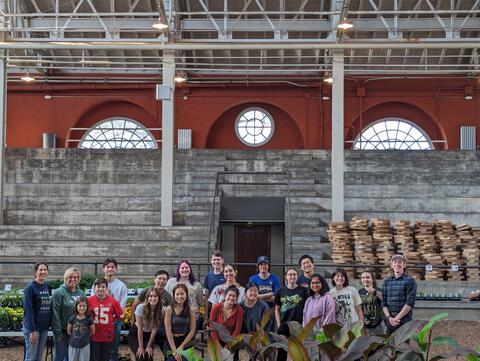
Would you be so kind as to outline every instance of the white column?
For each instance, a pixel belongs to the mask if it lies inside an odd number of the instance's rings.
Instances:
[[[332,75],[333,79],[332,88],[332,150],[331,159],[332,207],[332,221],[344,221],[344,56],[343,51],[335,51],[333,55],[333,66]]]
[[[162,100],[162,139],[161,194],[161,226],[173,226],[173,171],[174,149],[174,91],[175,84],[174,80],[175,74],[175,60],[173,51],[163,51],[163,66],[162,81],[164,86],[169,86],[170,90],[168,99]]]

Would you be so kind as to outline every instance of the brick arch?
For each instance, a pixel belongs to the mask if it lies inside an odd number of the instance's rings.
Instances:
[[[89,109],[81,115],[75,124],[74,128],[89,128],[101,121],[109,118],[118,117],[125,117],[136,121],[147,128],[158,128],[160,127],[154,116],[146,109],[136,104],[125,101],[109,101],[97,105]],[[81,139],[86,131],[69,131],[67,135],[67,139]],[[65,147],[75,148],[78,146],[78,142],[74,143],[67,143]],[[152,134],[159,140],[161,136],[160,132],[156,131]]]
[[[264,103],[243,103],[232,107],[227,110],[217,118],[209,130],[206,143],[206,148],[213,149],[304,149],[304,140],[296,121],[285,111],[273,105]],[[242,143],[237,137],[235,131],[235,121],[240,112],[250,107],[259,107],[264,109],[272,115],[275,123],[275,130],[273,135],[269,142],[261,146],[252,148]]]
[[[363,111],[362,116],[362,122],[360,125],[360,117],[358,117],[353,121],[352,125],[347,133],[347,140],[354,140],[360,132],[360,131],[381,118],[396,117],[408,120],[417,125],[424,130],[431,140],[442,140],[447,141],[445,132],[437,120],[422,109],[412,104],[404,102],[384,102],[386,103],[377,104]],[[448,149],[448,143],[435,143],[435,149]],[[349,143],[349,148],[352,146]]]

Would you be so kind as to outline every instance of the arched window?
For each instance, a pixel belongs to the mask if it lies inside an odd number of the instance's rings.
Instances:
[[[249,146],[255,147],[260,146],[268,142],[272,137],[274,130],[274,121],[272,116],[264,109],[257,107],[250,107],[241,112],[238,116],[235,123],[235,131],[240,141]]]
[[[82,138],[79,144],[79,148],[96,149],[153,149],[157,148],[157,144],[152,134],[141,124],[131,119],[117,117],[119,118],[110,118],[99,122],[89,129]]]
[[[366,127],[357,137],[353,144],[353,149],[360,150],[432,150],[433,146],[431,141],[425,131],[412,122],[404,119],[391,117],[380,119]]]

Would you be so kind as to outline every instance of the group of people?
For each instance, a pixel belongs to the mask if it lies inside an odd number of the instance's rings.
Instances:
[[[265,313],[271,308],[273,315],[264,328],[268,331],[289,336],[288,321],[296,321],[305,326],[312,319],[318,317],[314,327],[315,332],[322,330],[325,325],[333,323],[344,324],[360,321],[367,333],[392,333],[400,326],[412,319],[412,311],[415,303],[416,283],[405,271],[407,263],[403,255],[394,255],[391,260],[392,276],[384,280],[382,288],[377,287],[374,272],[366,271],[361,274],[362,288],[358,290],[350,285],[347,273],[343,268],[336,269],[331,278],[331,289],[325,277],[314,271],[314,262],[312,256],[304,255],[299,259],[300,272],[293,268],[287,268],[283,282],[270,271],[270,259],[266,256],[258,257],[256,274],[251,276],[245,288],[237,282],[237,269],[233,265],[225,264],[221,251],[214,251],[211,258],[212,270],[206,275],[203,285],[195,278],[191,265],[186,259],[177,265],[174,277],[170,278],[167,271],[161,270],[154,275],[154,286],[143,290],[132,304],[132,324],[128,337],[130,347],[137,361],[153,361],[154,345],[158,345],[169,361],[182,361],[181,353],[193,339],[198,331],[212,321],[222,324],[233,336],[254,331]],[[26,361],[40,361],[50,325],[53,331],[55,348],[54,361],[118,361],[118,349],[122,319],[125,311],[127,296],[127,286],[116,277],[118,265],[116,260],[109,258],[103,264],[104,277],[95,281],[92,287],[93,294],[88,298],[78,287],[81,275],[77,268],[70,268],[65,271],[64,284],[54,291],[51,297],[45,281],[48,274],[48,264],[39,262],[35,266],[35,279],[25,288],[24,299],[25,314],[23,327],[26,349]],[[215,331],[211,328],[210,336],[226,347]],[[277,360],[286,360],[287,354],[280,349]]]

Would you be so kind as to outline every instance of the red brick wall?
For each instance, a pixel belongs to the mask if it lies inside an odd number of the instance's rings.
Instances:
[[[248,148],[235,137],[234,124],[236,117],[241,110],[250,106],[262,106],[271,113],[275,120],[275,133],[271,140],[260,148],[266,149],[297,148],[329,148],[331,143],[331,100],[322,100],[322,96],[330,96],[331,90],[329,85],[322,84],[308,87],[297,87],[293,85],[204,86],[196,87],[187,85],[177,89],[175,107],[175,123],[177,128],[191,128],[193,132],[193,146],[197,148],[218,148],[243,149]],[[149,127],[161,127],[161,104],[154,99],[154,87],[150,85],[49,85],[48,89],[37,85],[9,85],[7,111],[7,147],[40,147],[44,131],[57,133],[57,146],[65,146],[67,137],[79,139],[82,134],[78,132],[70,134],[69,129],[75,127],[88,127],[103,119],[116,116],[130,117]],[[480,101],[478,84],[471,84],[462,79],[362,79],[346,79],[345,88],[345,140],[353,140],[360,130],[372,122],[382,117],[397,116],[413,121],[423,128],[433,140],[446,140],[444,148],[455,149],[459,147],[459,125],[476,125],[480,146]],[[473,101],[464,100],[464,88],[467,84],[476,87]],[[52,100],[43,99],[46,93],[54,95]],[[359,88],[366,88],[363,95]]]

